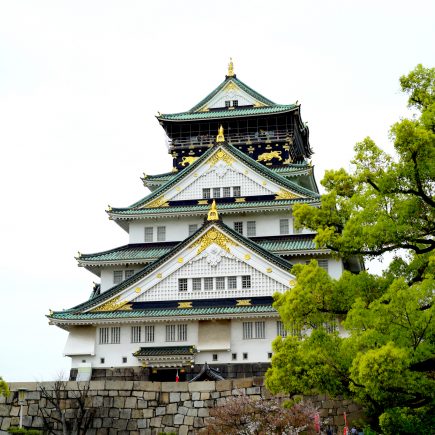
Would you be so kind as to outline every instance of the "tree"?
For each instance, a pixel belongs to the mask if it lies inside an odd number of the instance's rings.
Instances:
[[[1,376],[0,379],[0,396],[4,396],[5,397],[9,396],[10,393],[8,385],[2,378]]]
[[[272,367],[267,374],[267,385],[273,392],[310,393],[320,391],[332,395],[343,394],[363,404],[384,433],[422,433],[434,426],[435,346],[433,298],[435,289],[435,71],[419,65],[409,74],[400,78],[402,90],[409,95],[408,106],[416,111],[412,119],[404,119],[391,126],[391,137],[394,143],[395,156],[387,155],[369,137],[356,145],[352,173],[343,169],[326,171],[322,184],[326,190],[319,209],[300,204],[293,209],[297,224],[318,231],[315,240],[318,247],[327,248],[347,261],[357,258],[373,258],[390,251],[396,256],[381,277],[364,271],[356,275],[346,271],[338,280],[331,279],[313,260],[308,266],[296,265],[292,270],[297,278],[297,284],[291,292],[276,296],[275,304],[287,328],[297,329],[299,334],[275,340]],[[337,322],[345,329],[346,335],[330,330],[331,322]]]

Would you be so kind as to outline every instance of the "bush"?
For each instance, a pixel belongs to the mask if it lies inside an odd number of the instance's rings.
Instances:
[[[28,429],[16,427],[12,427],[8,429],[8,432],[14,434],[36,435],[42,435],[42,431],[37,430],[33,429]]]

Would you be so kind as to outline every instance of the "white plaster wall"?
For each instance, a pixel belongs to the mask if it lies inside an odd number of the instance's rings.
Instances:
[[[305,256],[303,257],[292,257],[290,261],[293,264],[306,264],[306,261],[310,261],[314,259],[316,260],[323,259],[328,259],[328,272],[331,277],[335,279],[339,279],[342,274],[344,270],[343,263],[341,259],[336,259],[332,257],[320,256]]]
[[[135,265],[134,267],[116,266],[110,266],[102,267],[101,269],[101,273],[100,277],[101,281],[101,291],[103,292],[107,290],[115,285],[113,281],[113,273],[116,269],[117,271],[122,270],[125,274],[125,270],[133,270],[136,272],[135,273],[144,267],[145,266],[141,266]]]

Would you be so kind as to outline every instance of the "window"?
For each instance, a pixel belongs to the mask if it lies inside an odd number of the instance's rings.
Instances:
[[[232,360],[237,360],[237,353],[232,353]]]
[[[131,342],[134,343],[140,343],[141,341],[141,327],[139,326],[132,326],[131,329]]]
[[[218,354],[212,354],[212,360],[214,361],[218,361]]]
[[[238,100],[233,100],[232,103],[233,108],[234,107],[238,107]]]
[[[147,242],[153,242],[153,227],[145,227],[144,232],[144,241]]]
[[[220,196],[220,188],[213,188],[213,198],[220,198],[221,194]]]
[[[177,327],[178,341],[187,341],[187,324],[178,324]]]
[[[246,276],[242,276],[242,289],[247,289],[251,288],[251,276],[247,275]]]
[[[154,325],[145,325],[144,328],[144,342],[154,342]]]
[[[166,325],[166,342],[169,342],[176,341],[176,325]]]
[[[202,285],[201,278],[193,278],[192,281],[192,290],[195,291],[201,291],[202,287]]]
[[[282,321],[278,321],[276,322],[277,330],[277,336],[279,336],[283,337],[283,338],[287,336],[287,332]]]
[[[188,282],[187,278],[182,278],[178,279],[178,289],[180,292],[184,292],[188,290]]]
[[[232,276],[228,277],[228,289],[237,289],[237,277],[235,276]]]
[[[317,262],[318,262],[318,266],[328,272],[328,260],[326,259],[318,259]]]
[[[99,329],[99,343],[102,344],[108,344],[109,342],[109,329],[108,327],[104,327]]]
[[[255,237],[256,235],[256,221],[247,221],[247,236],[250,237]]]
[[[213,289],[213,278],[209,277],[205,277],[207,278],[204,278],[204,290],[207,291],[212,291]]]
[[[272,357],[272,352],[269,352],[268,355],[268,359],[271,359]]]
[[[126,270],[125,273],[125,279],[126,279],[134,275],[135,271],[133,270]]]
[[[158,226],[157,229],[157,241],[165,241],[166,239],[166,227],[164,226]]]
[[[117,284],[123,281],[123,271],[114,271],[113,274],[113,283],[116,284]]]
[[[127,357],[122,357],[122,363],[127,363]]]
[[[227,107],[227,108],[231,106],[231,101],[230,100],[226,100],[225,103],[225,107]]]
[[[205,199],[209,199],[211,197],[210,192],[210,188],[203,188],[203,198]]]
[[[234,222],[234,230],[241,234],[243,234],[243,222]]]
[[[231,197],[231,188],[229,187],[223,187],[223,197]]]
[[[225,288],[225,277],[216,277],[216,290],[224,290]]]
[[[238,196],[237,197],[241,196],[241,190],[240,186],[234,186],[233,189],[233,195],[234,197]]]
[[[111,332],[111,343],[115,344],[119,344],[120,342],[120,327],[112,327],[110,328]]]
[[[279,221],[280,231],[280,235],[285,235],[289,234],[289,219],[280,219]]]
[[[100,363],[103,364],[105,363],[105,358],[100,358]]]
[[[188,235],[190,236],[196,232],[198,228],[198,225],[196,224],[189,224],[188,229]]]
[[[248,353],[243,353],[243,360],[247,360],[248,358]]]
[[[243,338],[244,340],[251,339],[261,339],[265,338],[265,322],[263,321],[258,321],[256,322],[243,322]]]

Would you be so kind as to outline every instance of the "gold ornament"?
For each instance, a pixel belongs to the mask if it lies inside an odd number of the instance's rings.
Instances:
[[[223,150],[221,149],[210,158],[207,163],[211,164],[210,165],[210,169],[212,167],[221,160],[225,162],[227,165],[231,166],[235,159],[230,155]]]
[[[167,198],[164,196],[162,196],[158,198],[145,205],[146,208],[153,208],[164,207],[168,207],[169,205]]]
[[[214,243],[219,246],[227,252],[230,252],[230,248],[226,245],[238,246],[239,245],[215,228],[211,228],[201,237],[193,244],[189,248],[194,248],[198,246],[197,255],[204,251],[207,247]]]
[[[218,130],[218,134],[216,138],[216,141],[217,143],[221,142],[225,142],[224,131],[223,126],[221,125]]]
[[[296,195],[295,194],[285,190],[281,189],[276,193],[275,200],[290,199],[294,199],[300,197]]]
[[[185,302],[178,302],[178,304],[177,308],[192,308],[192,303],[191,301]]]
[[[241,299],[243,300],[237,300],[236,306],[251,306],[252,304],[250,299],[243,299],[245,300]]]
[[[122,307],[124,307],[124,309],[131,309],[131,305],[129,303],[128,305],[126,301],[120,301],[120,296],[116,296],[118,297],[113,298],[107,302],[98,307],[91,311],[96,312],[100,312],[115,311]]]
[[[234,67],[233,62],[231,57],[230,60],[230,61],[228,65],[228,71],[227,76],[229,77],[233,77],[235,75],[234,72]]]
[[[245,254],[244,259],[246,260],[250,260],[251,259],[251,255],[249,254]]]
[[[260,161],[268,162],[275,158],[281,161],[283,160],[281,156],[282,151],[271,151],[273,152],[269,152],[261,154],[258,156],[257,161],[262,162]]]
[[[211,207],[208,213],[208,217],[207,219],[208,221],[219,220],[219,217],[216,205],[216,201],[214,199],[211,206]]]

